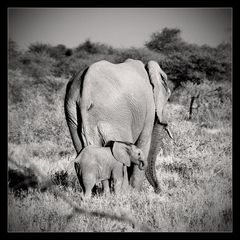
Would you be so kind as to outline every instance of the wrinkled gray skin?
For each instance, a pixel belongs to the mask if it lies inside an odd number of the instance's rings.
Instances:
[[[139,169],[143,170],[142,164],[143,154],[141,150],[134,145],[129,143],[118,142],[114,142],[108,147],[102,147],[91,145],[84,147],[75,160],[74,164],[78,179],[81,186],[86,197],[90,197],[92,188],[99,182],[103,182],[105,192],[109,194],[109,182],[110,178],[113,180],[115,193],[119,193],[125,187],[123,182],[127,180],[126,171],[126,166],[119,161],[114,158],[113,153],[122,155],[127,166],[130,166],[131,163],[138,165]]]
[[[68,82],[65,100],[65,113],[70,132],[76,152],[79,153],[83,147],[90,145],[104,146],[110,141],[118,141],[134,143],[143,152],[144,158],[145,171],[141,171],[135,164],[128,168],[130,185],[140,190],[145,174],[149,182],[154,188],[156,193],[160,191],[159,183],[156,176],[155,163],[157,154],[159,150],[158,142],[161,137],[158,133],[162,125],[167,126],[164,116],[164,107],[171,93],[167,85],[167,77],[156,61],[149,61],[146,66],[141,61],[129,59],[124,62],[116,65],[106,61],[100,61],[93,64],[82,72],[80,72]],[[113,154],[115,159],[123,163],[122,156]]]

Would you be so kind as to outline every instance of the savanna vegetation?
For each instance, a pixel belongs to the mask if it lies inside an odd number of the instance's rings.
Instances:
[[[8,158],[9,162],[8,179],[8,232],[46,232],[50,231],[85,232],[120,232],[144,231],[144,229],[124,220],[126,215],[141,224],[145,224],[153,231],[163,232],[232,231],[232,139],[231,44],[223,43],[214,48],[206,45],[200,46],[187,43],[181,39],[181,30],[164,28],[161,32],[154,32],[143,48],[117,49],[107,45],[88,40],[71,49],[61,44],[54,46],[42,43],[31,43],[27,50],[20,50],[17,43],[10,39],[8,47]],[[156,163],[157,175],[162,187],[162,192],[158,195],[153,192],[153,188],[145,181],[141,193],[134,190],[125,194],[105,196],[99,190],[89,201],[81,200],[82,193],[76,178],[72,163],[75,157],[75,153],[65,119],[63,105],[66,85],[70,77],[90,64],[103,59],[116,63],[122,62],[128,58],[138,59],[146,63],[150,60],[156,60],[167,74],[172,93],[166,112],[174,137],[173,142],[163,130],[162,145]],[[78,205],[86,212],[78,211],[61,196],[47,187],[43,190],[41,183],[43,179],[42,174],[50,181],[54,189]]]

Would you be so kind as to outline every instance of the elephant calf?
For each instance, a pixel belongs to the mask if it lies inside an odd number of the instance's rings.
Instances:
[[[86,197],[90,197],[92,188],[98,183],[102,181],[104,186],[104,190],[109,194],[109,180],[113,178],[115,194],[121,190],[124,180],[128,182],[127,175],[126,166],[130,166],[131,162],[138,165],[140,170],[143,170],[145,166],[145,162],[141,159],[144,159],[142,151],[134,145],[130,143],[120,142],[115,141],[110,143],[106,146],[102,147],[91,145],[88,146],[83,149],[76,158],[74,164],[78,179],[81,186]],[[121,162],[116,160],[115,156],[120,156]]]

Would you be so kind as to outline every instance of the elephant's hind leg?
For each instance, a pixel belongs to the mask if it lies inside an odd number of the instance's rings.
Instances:
[[[86,198],[90,198],[92,193],[92,190],[94,186],[96,183],[96,179],[95,175],[91,174],[88,175],[83,177],[84,193],[84,194]]]
[[[74,162],[74,166],[76,173],[78,181],[83,192],[85,193],[85,187],[83,182],[82,177],[80,166],[78,162]]]

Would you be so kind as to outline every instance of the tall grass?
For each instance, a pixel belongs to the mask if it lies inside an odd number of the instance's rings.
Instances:
[[[48,231],[109,232],[120,231],[124,232],[141,231],[127,222],[114,220],[108,216],[126,214],[141,223],[145,223],[155,231],[163,232],[200,231],[232,231],[232,175],[231,152],[231,123],[226,116],[227,112],[221,112],[222,118],[215,130],[200,126],[196,120],[186,120],[188,110],[186,106],[168,102],[167,115],[171,119],[170,124],[176,141],[170,141],[163,132],[163,144],[157,159],[157,174],[162,187],[161,195],[156,195],[148,182],[144,181],[143,189],[140,193],[132,189],[130,192],[120,195],[96,195],[88,201],[80,200],[82,194],[74,173],[72,161],[76,153],[51,140],[39,143],[9,144],[9,156],[25,166],[30,161],[54,181],[56,181],[56,175],[62,175],[62,183],[58,181],[57,188],[68,197],[90,212],[100,212],[107,217],[99,217],[89,214],[77,214],[72,216],[72,208],[60,198],[47,191],[43,193],[36,188],[25,193],[23,191],[21,197],[16,197],[13,190],[9,189],[9,202],[8,219],[9,231]],[[67,182],[75,182],[64,187],[64,177]],[[69,138],[68,133],[64,137],[65,141]],[[59,121],[56,114],[53,121]]]
[[[231,81],[231,47],[223,44],[216,48],[188,45],[177,38],[173,45],[167,40],[169,51],[162,52],[153,48],[163,45],[154,45],[150,48],[115,49],[109,46],[88,40],[74,49],[68,49],[63,45],[54,46],[38,43],[30,45],[28,51],[20,51],[13,41],[9,46],[8,99],[8,157],[23,167],[24,171],[9,162],[8,225],[9,232],[46,232],[51,231],[76,232],[135,232],[144,230],[126,220],[125,216],[129,216],[137,222],[148,226],[154,231],[165,232],[232,231],[232,104]],[[141,192],[132,189],[124,194],[105,196],[99,191],[89,200],[81,200],[82,194],[73,166],[75,153],[65,119],[63,105],[66,86],[69,79],[73,74],[92,63],[103,59],[116,63],[123,61],[128,58],[138,59],[145,63],[150,60],[156,60],[168,75],[173,94],[167,104],[166,115],[175,140],[171,140],[163,130],[162,145],[156,162],[157,174],[163,191],[157,196],[146,179]],[[53,185],[58,191],[79,205],[86,212],[80,213],[73,212],[73,207],[60,196],[52,192],[50,188],[41,191],[41,184],[36,172],[31,168],[32,164],[50,179]],[[191,119],[189,116],[191,97],[195,97]],[[24,187],[17,184],[26,178]]]

